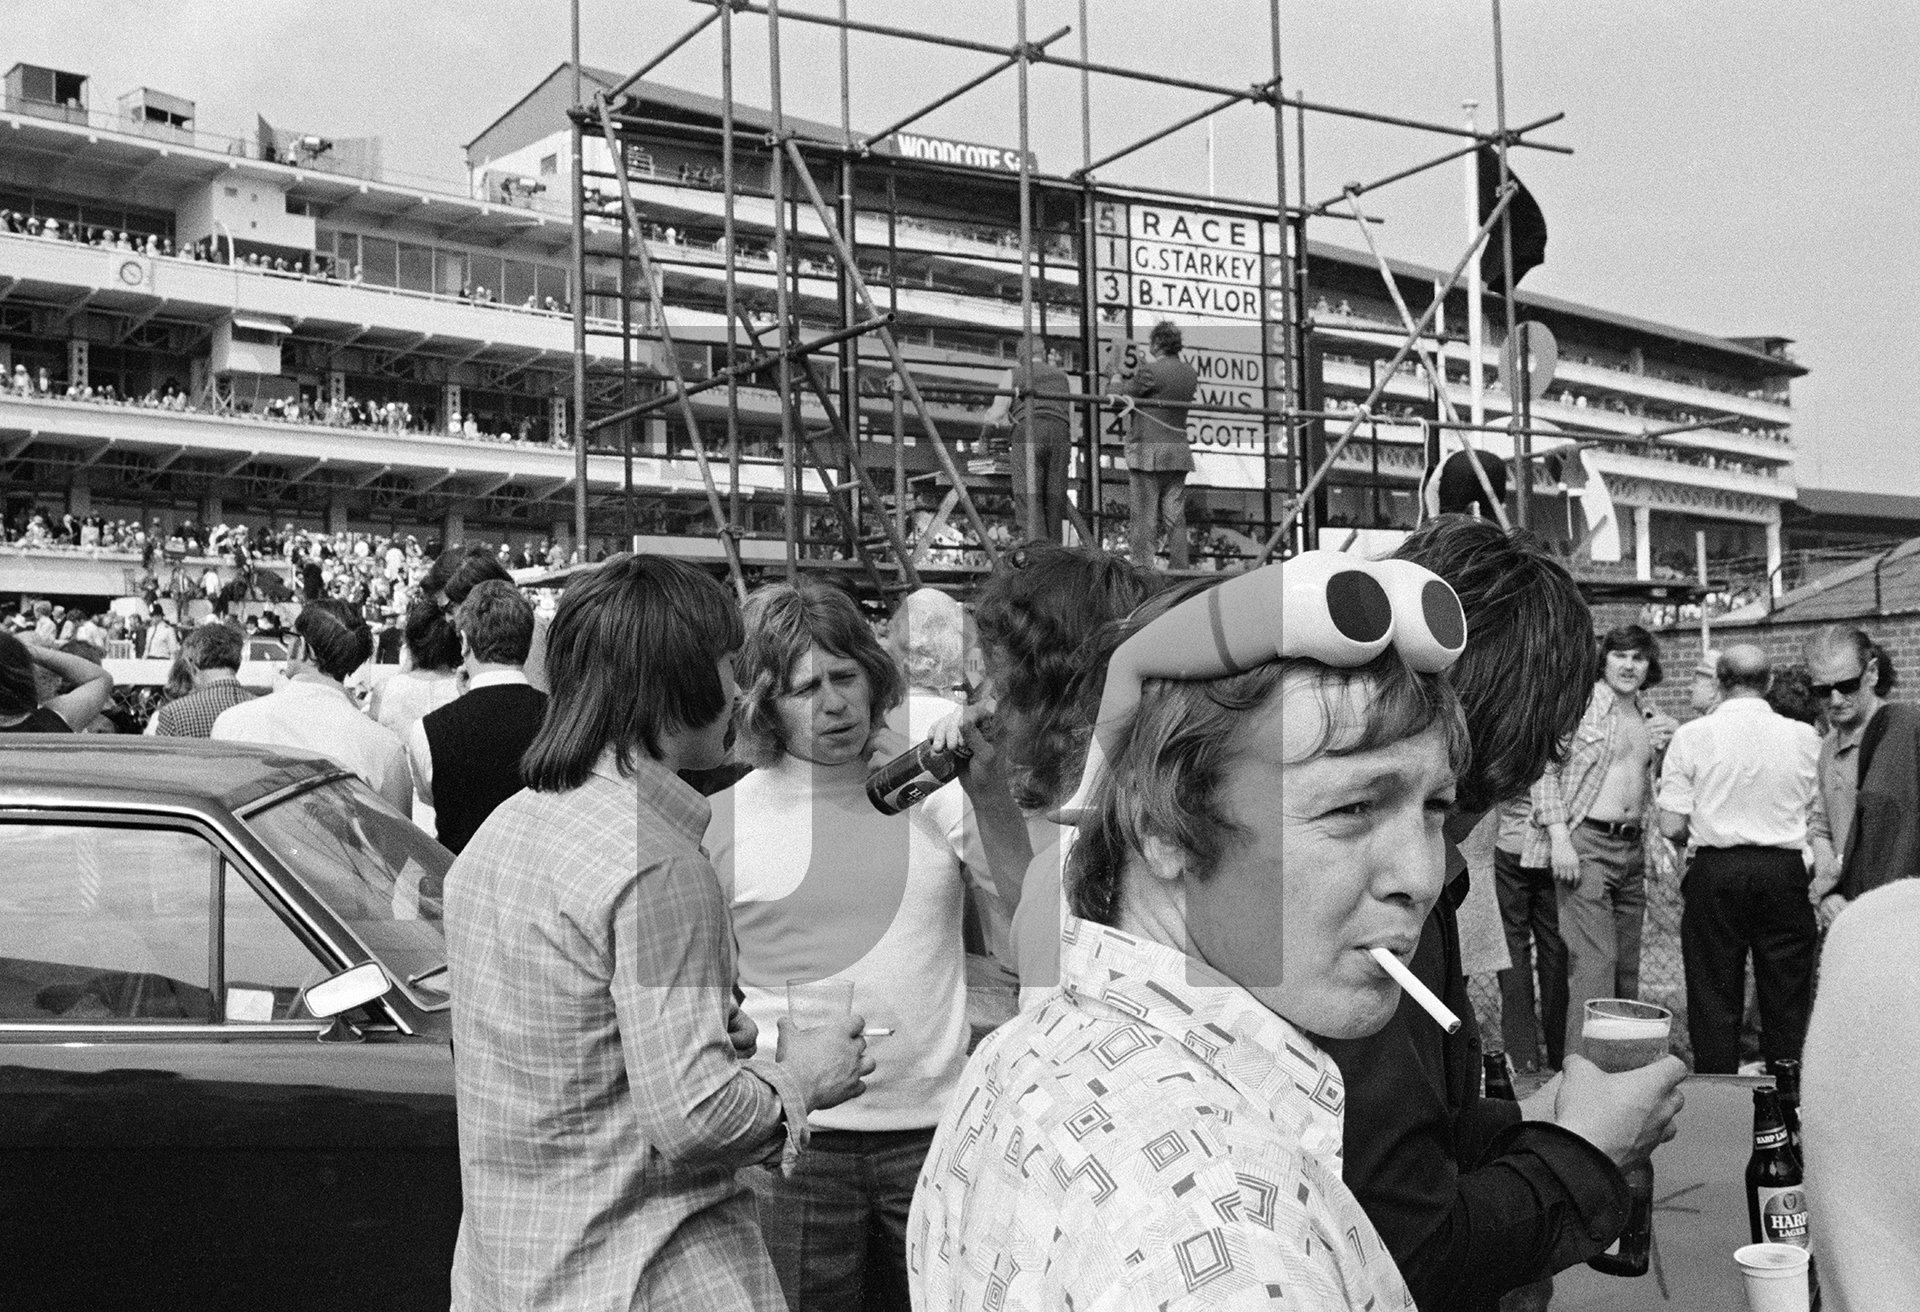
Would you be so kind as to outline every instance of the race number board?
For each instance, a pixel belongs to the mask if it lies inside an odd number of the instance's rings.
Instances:
[[[1282,352],[1285,348],[1282,305],[1287,277],[1279,225],[1256,215],[1101,200],[1095,207],[1095,275],[1103,376],[1116,391],[1148,355],[1147,341],[1154,323],[1167,319],[1183,329],[1184,356],[1200,376],[1195,408],[1189,412],[1188,437],[1195,454],[1194,484],[1254,490],[1264,486],[1270,427],[1272,456],[1286,455],[1285,427],[1255,414],[1209,411],[1208,406],[1274,410],[1284,407]],[[1122,412],[1104,420],[1103,444],[1123,445],[1129,423]]]

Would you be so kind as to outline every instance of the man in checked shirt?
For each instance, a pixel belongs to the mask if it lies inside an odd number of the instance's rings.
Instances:
[[[755,1059],[756,1029],[734,1003],[735,955],[727,905],[700,844],[710,808],[676,772],[720,765],[735,688],[731,662],[744,637],[738,609],[718,582],[678,561],[622,554],[568,589],[548,633],[552,703],[523,763],[529,787],[494,810],[448,873],[446,911],[464,1207],[451,1284],[456,1312],[785,1311],[740,1167],[771,1160],[790,1170],[807,1141],[806,1113],[857,1097],[875,1064],[865,1056],[862,1017],[796,1031],[783,1018],[774,1060]]]
[[[1586,1002],[1593,998],[1638,996],[1640,949],[1646,905],[1644,848],[1656,761],[1672,737],[1678,723],[1641,698],[1661,681],[1658,643],[1638,624],[1611,629],[1599,643],[1596,682],[1564,764],[1549,769],[1531,790],[1532,827],[1522,865],[1552,868],[1558,887],[1558,924],[1567,949],[1569,980],[1564,1051],[1579,1052]]]

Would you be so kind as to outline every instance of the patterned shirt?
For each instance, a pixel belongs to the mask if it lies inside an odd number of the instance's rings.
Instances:
[[[655,760],[637,759],[632,779],[622,779],[608,754],[584,784],[564,793],[521,792],[502,804],[482,826],[449,872],[445,909],[454,1015],[455,1070],[464,1207],[451,1282],[455,1312],[549,1309],[571,1312],[710,1312],[717,1309],[784,1312],[785,1305],[738,1168],[781,1154],[788,1169],[805,1140],[805,1108],[791,1074],[770,1061],[739,1061],[726,1036],[736,962],[727,908],[714,872],[697,846],[710,814],[705,800]]]
[[[995,1032],[975,1054],[939,1128],[917,1188],[908,1229],[908,1261],[916,1311],[1199,1308],[1408,1309],[1413,1301],[1374,1228],[1341,1178],[1344,1087],[1336,1065],[1298,1030],[1223,976],[1172,949],[1091,922],[1069,919],[1061,949],[1061,991]]]
[[[205,685],[161,707],[156,714],[155,736],[210,738],[214,722],[222,712],[253,698],[255,694],[241,686],[235,675],[223,674],[210,679]]]

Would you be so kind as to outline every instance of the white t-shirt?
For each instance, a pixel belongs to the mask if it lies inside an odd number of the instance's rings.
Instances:
[[[745,1010],[759,1027],[761,1051],[771,1055],[790,980],[844,979],[853,983],[853,1009],[872,1027],[892,1028],[893,1034],[869,1039],[868,1053],[877,1064],[862,1096],[809,1117],[815,1128],[872,1131],[926,1128],[936,1124],[965,1065],[968,1036],[962,919],[964,880],[971,878],[991,893],[986,862],[957,785],[947,785],[901,815],[883,816],[865,794],[865,766],[822,768],[788,756],[710,798],[712,815],[704,844],[732,908]]]

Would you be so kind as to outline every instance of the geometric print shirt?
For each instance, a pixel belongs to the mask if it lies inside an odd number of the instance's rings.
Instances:
[[[916,1312],[1239,1308],[1348,1309],[1401,1312],[1414,1304],[1380,1237],[1341,1178],[1343,1084],[1336,1065],[1302,1033],[1225,977],[1177,951],[1080,918],[1069,918],[1062,934],[1060,991],[1001,1027],[977,1049],[935,1135],[916,1190],[908,1227],[908,1263]]]

